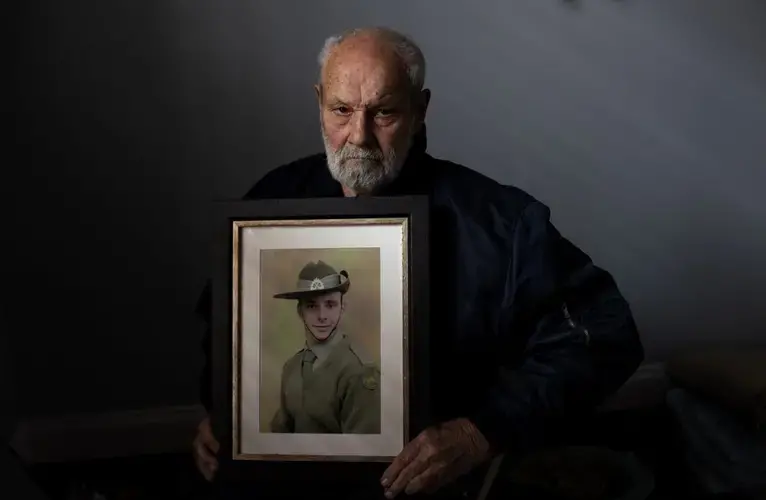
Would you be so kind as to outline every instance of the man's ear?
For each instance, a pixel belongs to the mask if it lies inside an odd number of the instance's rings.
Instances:
[[[314,87],[315,93],[317,98],[317,102],[320,108],[321,108],[322,104],[322,89],[321,84],[315,84]]]

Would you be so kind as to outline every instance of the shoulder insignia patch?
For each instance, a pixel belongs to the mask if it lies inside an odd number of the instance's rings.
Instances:
[[[366,373],[362,379],[362,383],[363,387],[369,390],[373,390],[377,389],[379,385],[376,375],[373,373]]]
[[[361,380],[362,386],[366,389],[373,391],[379,388],[380,380],[380,372],[377,366],[369,364],[371,365],[365,365],[361,374]]]

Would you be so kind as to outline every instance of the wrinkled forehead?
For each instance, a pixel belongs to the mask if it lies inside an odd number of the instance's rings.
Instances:
[[[358,38],[344,41],[332,51],[322,71],[322,86],[325,92],[332,94],[355,93],[361,92],[367,95],[380,95],[394,93],[408,94],[409,86],[409,81],[404,63],[391,46],[384,42],[369,38]]]

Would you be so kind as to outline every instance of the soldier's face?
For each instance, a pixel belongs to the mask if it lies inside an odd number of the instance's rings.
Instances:
[[[332,333],[340,320],[344,307],[340,291],[331,293],[302,300],[299,304],[299,313],[310,332],[317,340],[326,340]]]

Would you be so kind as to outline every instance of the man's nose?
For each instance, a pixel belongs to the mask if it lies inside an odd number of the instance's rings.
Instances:
[[[354,113],[349,123],[350,131],[349,130],[348,142],[361,147],[368,146],[371,141],[372,136],[371,129],[371,122],[366,111],[364,110],[359,110]]]
[[[326,309],[324,306],[319,306],[317,309],[317,316],[320,321],[322,321],[326,319],[327,318]]]

